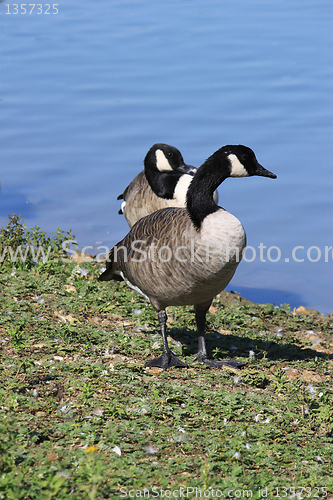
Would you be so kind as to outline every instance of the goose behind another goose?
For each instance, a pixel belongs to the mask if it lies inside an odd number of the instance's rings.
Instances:
[[[205,326],[206,314],[214,297],[227,286],[234,274],[246,245],[246,234],[238,219],[216,204],[213,195],[218,186],[228,177],[262,176],[276,178],[275,174],[271,173],[259,164],[252,150],[244,146],[223,146],[206,160],[198,170],[187,191],[186,208],[165,208],[145,217],[137,222],[126,236],[110,252],[105,272],[98,278],[102,280],[123,280],[149,298],[151,304],[158,314],[163,340],[163,352],[161,357],[145,362],[145,366],[157,366],[166,369],[173,366],[183,367],[187,366],[175,356],[168,346],[166,330],[166,307],[172,305],[194,305],[198,334],[198,361],[214,367],[226,365],[236,367],[240,364],[233,360],[217,361],[208,359],[205,342]]]

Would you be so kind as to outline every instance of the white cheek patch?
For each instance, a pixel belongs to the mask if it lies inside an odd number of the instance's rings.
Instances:
[[[167,171],[171,171],[173,170],[168,161],[163,151],[159,149],[157,149],[155,153],[156,157],[156,163],[157,169],[161,172]]]
[[[174,195],[173,199],[178,201],[179,205],[185,207],[186,205],[186,197],[188,188],[194,177],[190,175],[186,174],[185,174],[180,177],[180,178],[175,188]]]
[[[242,177],[249,176],[249,175],[243,164],[240,162],[237,156],[233,154],[229,154],[228,157],[229,160],[231,165],[231,169],[230,176],[233,177]]]

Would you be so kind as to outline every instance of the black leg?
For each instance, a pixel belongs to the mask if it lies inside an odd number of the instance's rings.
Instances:
[[[214,367],[221,367],[226,366],[234,368],[239,368],[243,364],[234,360],[218,361],[210,359],[208,357],[206,349],[205,335],[206,319],[206,314],[210,306],[205,305],[195,306],[195,315],[198,332],[198,352],[195,357],[200,363],[204,363],[209,366]]]
[[[167,341],[166,326],[167,316],[165,310],[158,311],[158,317],[161,329],[162,336],[163,342],[163,351],[162,356],[146,361],[144,367],[149,367],[154,366],[163,368],[165,370],[172,367],[188,367],[185,363],[181,362],[170,349]]]

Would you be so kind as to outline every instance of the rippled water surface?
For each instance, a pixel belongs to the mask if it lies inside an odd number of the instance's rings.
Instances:
[[[333,217],[332,198],[333,173],[332,164],[332,78],[333,4],[330,0],[172,0],[163,3],[150,0],[102,0],[98,2],[67,0],[46,14],[47,4],[42,4],[41,15],[35,10],[24,14],[11,2],[0,2],[1,68],[0,109],[0,181],[0,224],[5,225],[10,212],[21,214],[29,227],[37,225],[50,232],[71,227],[80,246],[114,245],[129,230],[124,218],[117,214],[119,207],[116,197],[141,169],[145,153],[154,142],[170,143],[180,149],[186,162],[198,166],[219,147],[226,144],[246,144],[254,150],[260,163],[278,175],[277,180],[263,178],[227,179],[219,188],[220,204],[240,219],[246,230],[249,244],[257,251],[252,263],[253,250],[247,253],[228,288],[258,302],[289,303],[293,308],[302,305],[327,313],[333,310],[332,275]]]

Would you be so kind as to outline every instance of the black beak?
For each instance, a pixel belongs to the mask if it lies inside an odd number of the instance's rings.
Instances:
[[[266,169],[261,165],[258,162],[257,164],[257,168],[253,175],[262,176],[272,178],[274,179],[277,178],[276,174],[273,173]]]
[[[185,164],[181,165],[176,169],[176,171],[184,174],[188,174],[194,176],[197,171],[197,168],[193,166]]]

